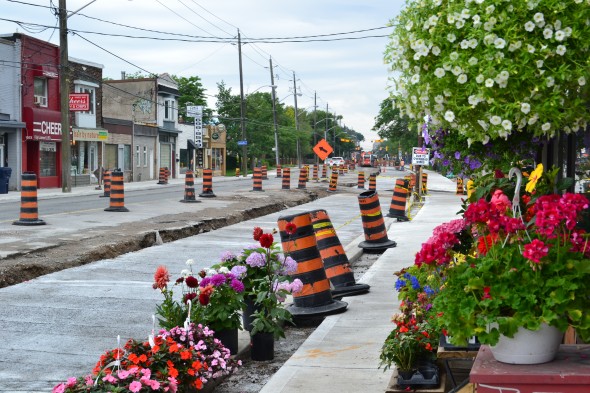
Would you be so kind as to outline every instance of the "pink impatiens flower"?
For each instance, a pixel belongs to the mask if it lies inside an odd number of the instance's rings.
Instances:
[[[129,386],[129,390],[134,393],[136,393],[140,391],[142,387],[142,385],[141,383],[137,381],[133,381]]]
[[[536,263],[541,263],[541,259],[548,254],[549,248],[545,243],[538,239],[534,239],[531,243],[525,245],[524,247],[523,256],[528,259]]]

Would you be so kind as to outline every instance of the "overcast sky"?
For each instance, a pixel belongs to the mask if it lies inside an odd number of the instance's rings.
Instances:
[[[244,92],[270,91],[269,56],[273,58],[277,98],[288,105],[293,105],[293,70],[296,76],[299,108],[313,111],[315,91],[319,108],[343,116],[342,124],[364,134],[367,142],[377,137],[371,130],[382,100],[387,97],[387,68],[383,61],[383,54],[391,28],[382,28],[398,14],[404,2],[400,0],[302,0],[296,1],[274,0],[97,0],[68,19],[68,28],[79,32],[69,35],[69,56],[104,64],[103,76],[119,79],[123,70],[130,74],[136,71],[200,77],[209,95],[209,106],[214,108],[217,82],[224,81],[234,94],[239,94],[239,77],[237,33],[239,27],[244,42],[262,38],[285,39],[290,42],[296,36],[300,42],[247,43],[242,45]],[[0,34],[19,32],[59,44],[58,20],[50,8],[52,4],[57,7],[59,0],[0,0]],[[91,0],[67,0],[67,9],[77,11]],[[20,26],[4,19],[50,26],[46,28],[28,25]],[[112,34],[150,37],[156,39],[141,39],[109,36]],[[173,34],[163,34],[120,26],[116,24]],[[382,37],[345,40],[341,38],[381,36]],[[359,30],[369,30],[352,34],[337,34]]]

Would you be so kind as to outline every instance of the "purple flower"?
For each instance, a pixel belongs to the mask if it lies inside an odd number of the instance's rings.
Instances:
[[[434,156],[435,158],[440,159],[444,158],[444,156],[441,152],[437,150],[437,151],[434,152]]]
[[[218,286],[223,285],[226,281],[226,276],[223,274],[216,274],[211,277],[211,282],[214,286]]]
[[[454,155],[455,157],[455,159],[459,160],[461,157],[461,153],[458,151],[456,151]]]
[[[211,283],[211,278],[209,277],[205,277],[201,280],[200,285],[200,287],[205,287]]]
[[[265,266],[266,262],[266,256],[263,254],[257,252],[253,252],[246,258],[246,262],[249,266],[254,267],[261,267]]]
[[[282,269],[281,273],[286,275],[295,273],[297,270],[298,266],[296,261],[294,260],[289,256],[287,256],[282,263]]]
[[[231,280],[231,287],[238,293],[240,293],[244,291],[244,284],[239,280],[234,278],[234,279]]]
[[[226,251],[221,254],[221,260],[222,262],[226,262],[228,261],[236,258],[236,255],[230,251]]]
[[[231,273],[238,278],[242,278],[246,275],[247,269],[246,267],[241,265],[236,265],[238,266],[234,266],[231,270]]]

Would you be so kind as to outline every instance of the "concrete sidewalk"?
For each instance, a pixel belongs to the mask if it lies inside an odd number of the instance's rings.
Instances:
[[[218,262],[220,254],[227,249],[236,252],[253,243],[251,236],[253,227],[259,226],[268,231],[275,227],[279,216],[323,208],[328,212],[342,244],[346,245],[349,258],[359,253],[358,242],[364,240],[357,195],[363,190],[349,190],[276,213],[184,239],[80,267],[69,269],[0,290],[0,327],[4,333],[4,339],[0,341],[0,392],[49,392],[56,383],[88,373],[105,350],[116,347],[118,334],[123,342],[128,338],[147,338],[156,304],[161,301],[161,295],[151,287],[155,269],[162,264],[168,266],[174,278],[185,266],[185,261],[190,258],[196,261],[194,268],[198,270]],[[399,245],[385,252],[359,282],[370,284],[372,289],[368,294],[343,299],[350,304],[346,312],[328,317],[264,388],[262,392],[300,392],[304,390],[328,392],[382,392],[386,389],[391,373],[377,369],[380,347],[392,328],[390,317],[397,307],[393,272],[413,263],[413,255],[430,235],[434,226],[454,218],[460,203],[460,197],[454,194],[455,183],[433,172],[429,172],[429,194],[423,207],[411,222],[400,223],[386,217],[386,225],[390,225],[389,236]],[[392,193],[381,188],[378,179],[382,212],[387,213]],[[247,334],[241,334],[241,346],[248,346]],[[383,180],[382,184],[388,190],[392,186]]]

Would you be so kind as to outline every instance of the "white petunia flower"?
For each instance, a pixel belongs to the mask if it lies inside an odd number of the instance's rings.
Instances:
[[[417,84],[415,83],[419,82],[420,78],[419,74],[413,74],[410,80],[411,85],[412,84]]]
[[[467,78],[468,79],[466,74],[460,74],[457,79],[457,82],[461,84],[463,84],[467,82]]]
[[[472,57],[468,60],[468,64],[472,66],[477,65],[478,63],[478,59],[474,57]]]
[[[556,49],[556,53],[559,55],[563,56],[564,55],[566,51],[566,47],[563,45],[558,45]]]
[[[488,79],[485,80],[485,86],[488,87],[493,87],[494,83],[493,79],[488,78]]]
[[[469,46],[473,49],[475,49],[478,45],[478,41],[475,39],[470,39],[469,42]]]
[[[530,118],[529,117],[528,124],[531,125],[532,125],[536,123],[538,119],[538,114],[535,114],[535,115]]]
[[[470,15],[470,10],[466,8],[464,8],[461,13],[461,18],[465,19],[469,19]]]
[[[510,76],[508,71],[504,70],[502,71],[498,74],[502,81],[503,80],[507,80],[509,77]]]
[[[450,110],[449,110],[445,112],[444,118],[449,122],[453,122],[455,118],[455,114]]]
[[[459,66],[455,66],[454,68],[453,66],[452,73],[456,76],[457,76],[461,74],[462,72],[463,74],[463,69]]]
[[[474,95],[470,95],[468,98],[468,103],[473,106],[476,106],[480,101],[479,97],[478,97]]]
[[[566,37],[570,37],[572,33],[572,28],[570,27],[565,27],[567,28],[563,29],[564,33],[565,33]]]
[[[495,115],[490,118],[490,123],[493,125],[498,125],[502,123],[502,119],[499,116]]]
[[[438,56],[439,55],[441,51],[439,47],[437,46],[433,46],[431,50],[432,53],[436,56]]]
[[[565,32],[561,30],[557,30],[555,33],[555,39],[558,41],[563,41],[566,37],[566,36]]]
[[[585,77],[584,76],[580,76],[582,77],[578,78],[578,83],[580,86],[584,86],[586,83]]]
[[[434,75],[440,78],[444,77],[445,73],[445,71],[444,69],[439,67],[435,70]]]
[[[553,25],[555,30],[560,30],[562,25],[562,22],[560,20],[556,20]]]
[[[459,54],[456,52],[452,52],[449,56],[451,60],[455,61],[459,58]]]
[[[535,47],[533,45],[529,44],[527,44],[527,51],[530,53],[534,53],[535,51]]]
[[[438,103],[434,105],[434,110],[438,112],[442,112],[444,109],[444,105],[439,103]]]
[[[548,123],[544,123],[541,127],[543,131],[548,131],[551,127],[551,123],[547,122]]]
[[[460,44],[461,49],[468,49],[469,47],[469,41],[467,40],[462,40]]]
[[[529,103],[521,103],[521,110],[524,114],[528,114],[529,113],[531,108]]]
[[[479,74],[475,79],[477,83],[482,83],[484,80],[484,76],[481,74]]]
[[[476,26],[476,27],[480,25],[481,24],[481,20],[480,16],[476,14],[476,15],[473,16],[472,19],[474,26]]]
[[[544,38],[547,39],[551,39],[553,35],[553,31],[549,28],[545,28],[543,32]]]
[[[410,98],[410,99],[413,104],[417,104],[417,97],[414,95],[413,94]]]
[[[442,95],[438,95],[436,96],[435,97],[435,102],[441,104],[444,102],[444,97]]]
[[[536,13],[533,17],[534,22],[538,24],[544,21],[544,15],[541,13]]]
[[[495,6],[493,5],[489,5],[491,6],[486,7],[486,13],[489,14],[493,13],[495,9]]]
[[[455,26],[458,29],[462,29],[460,28],[464,27],[465,23],[463,19],[460,19],[456,21]]]
[[[406,25],[405,28],[408,32],[409,31],[413,28],[413,21],[409,21]]]
[[[554,84],[555,81],[553,77],[550,76],[546,78],[546,81],[547,87],[551,87],[555,85]]]
[[[525,23],[524,27],[527,32],[532,32],[534,30],[535,24],[533,22],[529,21]]]
[[[508,120],[503,120],[502,123],[502,127],[507,130],[511,130],[512,128],[512,122]]]
[[[485,130],[487,131],[489,127],[489,123],[488,125],[485,121],[481,120],[479,120],[477,121],[480,126]]]
[[[452,33],[449,33],[447,36],[447,40],[452,43],[453,42],[456,40],[456,36]]]
[[[537,60],[536,63],[537,68],[542,68],[544,64],[544,61],[542,60]]]

